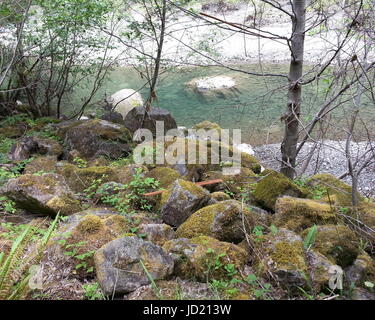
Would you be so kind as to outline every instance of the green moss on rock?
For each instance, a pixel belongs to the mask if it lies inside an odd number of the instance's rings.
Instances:
[[[202,208],[194,213],[176,230],[176,237],[191,238],[198,236],[208,236],[223,241],[227,241],[237,243],[243,240],[245,235],[243,231],[244,225],[249,232],[251,231],[254,225],[254,219],[251,212],[239,202],[232,200],[228,200]]]
[[[167,188],[176,180],[181,178],[181,176],[176,170],[166,167],[158,167],[154,169],[153,169],[146,173],[146,177],[154,178],[155,180],[159,181],[160,188]]]
[[[304,190],[303,190],[282,174],[275,171],[270,171],[270,173],[260,180],[257,185],[255,189],[253,194],[258,204],[268,209],[274,210],[277,198],[285,195],[297,197],[304,197],[306,194]]]
[[[289,197],[283,197],[277,199],[275,206],[274,224],[278,227],[283,227],[294,231],[299,232],[314,225],[337,223],[337,216],[330,205],[309,199],[304,199]]]
[[[354,232],[344,225],[325,225],[323,226],[318,226],[317,230],[312,248],[321,253],[334,263],[344,267],[351,265],[356,258],[359,252],[359,241]],[[307,229],[301,233],[302,237],[306,237],[310,229]]]
[[[352,206],[352,188],[348,185],[334,176],[330,174],[322,173],[324,174],[318,174],[311,177],[307,180],[307,183],[312,189],[309,197],[316,197],[316,192],[315,194],[314,189],[319,188],[322,193],[321,200],[333,205],[342,206]],[[359,199],[363,200],[363,198],[359,193],[358,195]]]

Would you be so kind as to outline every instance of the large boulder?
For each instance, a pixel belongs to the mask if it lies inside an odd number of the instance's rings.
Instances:
[[[292,230],[299,233],[305,229],[311,227],[315,224],[318,225],[332,223],[337,223],[337,215],[330,205],[309,199],[294,198],[285,196],[277,199],[275,206],[274,224],[278,227],[281,227]]]
[[[199,281],[205,282],[214,279],[224,279],[228,280],[228,273],[225,268],[225,265],[230,264],[238,271],[242,270],[248,260],[248,253],[242,248],[234,244],[220,241],[211,237],[203,236],[199,236],[191,239],[181,238],[168,241],[164,244],[163,249],[172,254],[175,259],[175,264],[174,275],[186,279],[196,278]]]
[[[151,283],[151,279],[156,280],[166,278],[173,273],[174,263],[174,259],[160,247],[150,242],[146,241],[134,236],[129,236],[111,241],[98,250],[96,252],[94,257],[97,279],[105,295],[115,295],[128,293],[135,290],[140,287]]]
[[[317,227],[317,230],[314,243],[312,244],[312,248],[325,256],[334,263],[344,268],[352,264],[359,253],[359,241],[355,233],[350,229],[344,225],[322,225]],[[310,229],[306,229],[302,234],[303,237],[306,237]]]
[[[142,107],[137,107],[131,110],[124,119],[126,128],[128,128],[131,133],[133,133],[139,129],[142,128],[150,130],[156,137],[156,121],[163,122],[164,128],[164,134],[171,129],[177,129],[177,125],[175,120],[169,111],[165,109],[159,108],[153,108],[146,114],[145,108],[141,106]]]
[[[24,174],[19,177],[11,179],[6,183],[2,189],[2,193],[17,204],[16,206],[29,212],[37,214],[44,214],[54,216],[59,212],[64,215],[68,215],[80,211],[80,203],[76,198],[65,181],[64,177],[58,174],[50,173],[39,175]]]
[[[257,203],[267,209],[274,211],[277,198],[281,197],[286,195],[294,197],[301,197],[305,196],[305,192],[298,186],[282,174],[272,170],[268,170],[268,171],[261,180],[257,184],[253,194],[255,199]]]
[[[210,199],[209,192],[201,187],[191,182],[179,179],[170,187],[170,188],[163,192],[161,199],[161,212],[163,221],[172,226],[177,227],[180,225],[193,213],[206,205]]]
[[[123,119],[125,119],[127,115],[133,108],[143,106],[143,101],[142,97],[139,92],[136,91],[132,89],[123,89],[119,91],[118,91],[112,95],[111,94],[110,101],[115,111],[121,114]]]
[[[250,234],[255,224],[255,220],[250,210],[248,209],[239,202],[234,200],[228,200],[202,208],[191,215],[176,231],[176,236],[180,238],[191,238],[203,235],[218,239],[217,240],[238,243],[245,238],[244,228]]]
[[[107,120],[93,119],[82,122],[78,121],[70,125],[68,128],[60,129],[60,131],[65,131],[65,141],[66,153],[74,150],[78,151],[78,155],[83,158],[88,159],[96,158],[100,156],[105,156],[112,159],[115,159],[128,156],[132,149],[132,138],[130,133],[124,126],[106,121]]]

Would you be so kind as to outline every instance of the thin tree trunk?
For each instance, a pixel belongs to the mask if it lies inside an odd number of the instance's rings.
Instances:
[[[304,40],[305,36],[305,12],[306,0],[293,0],[293,9],[292,24],[293,30],[290,42],[291,52],[291,59],[288,80],[289,78],[288,98],[287,111],[283,118],[285,122],[285,129],[284,138],[281,147],[282,158],[281,171],[286,177],[293,179],[295,175],[295,171],[297,148],[299,125],[299,118],[301,110],[301,99],[302,89],[299,81],[302,75],[303,69]]]

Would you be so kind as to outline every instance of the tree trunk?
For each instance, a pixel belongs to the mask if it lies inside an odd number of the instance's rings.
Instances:
[[[299,81],[302,75],[303,69],[304,37],[305,39],[305,12],[306,0],[293,0],[292,35],[290,42],[291,52],[291,59],[289,73],[288,101],[286,113],[283,118],[285,122],[285,129],[284,138],[281,147],[282,158],[281,171],[286,177],[293,179],[295,175],[295,169],[297,152],[297,148],[299,124],[299,118],[301,110],[301,99],[302,89]]]

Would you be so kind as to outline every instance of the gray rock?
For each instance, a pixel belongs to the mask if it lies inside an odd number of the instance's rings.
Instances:
[[[133,291],[140,287],[151,283],[150,279],[145,270],[145,268],[154,280],[164,279],[173,273],[174,263],[173,258],[160,247],[150,242],[141,239],[137,237],[125,237],[111,241],[95,252],[94,259],[98,283],[99,283],[105,295],[115,295],[128,293]],[[143,263],[143,267],[140,261]]]
[[[131,151],[131,146],[132,138],[130,133],[124,126],[104,120],[95,119],[82,122],[78,121],[67,128],[64,128],[65,136],[66,154],[73,150],[77,150],[81,156],[87,159],[96,158],[100,156],[104,156],[115,159],[128,155]]]
[[[156,134],[156,121],[162,121],[164,124],[164,133],[171,129],[177,129],[177,125],[175,120],[169,111],[161,108],[153,108],[150,112],[145,115],[145,110],[143,106],[137,107],[132,109],[126,116],[124,120],[125,122],[125,127],[129,129],[129,131],[133,133],[140,128],[144,128],[150,130],[155,137]]]
[[[161,246],[167,241],[175,238],[175,233],[173,229],[169,226],[165,224],[142,224],[139,228],[138,233],[144,234],[145,236],[145,240],[150,241],[156,244]]]
[[[191,214],[203,207],[210,201],[210,195],[208,191],[199,186],[198,186],[191,182],[178,179],[175,181],[171,188],[167,190],[162,194],[161,209],[162,218],[164,222],[172,226],[177,227],[183,223]]]
[[[16,206],[29,212],[37,214],[55,215],[59,212],[62,214],[68,215],[80,211],[80,204],[65,182],[64,177],[58,174],[48,173],[39,176],[29,174],[25,174],[17,178],[11,179],[6,183],[1,192],[16,203]]]
[[[62,153],[63,150],[60,144],[54,140],[45,138],[31,137],[25,137],[16,142],[12,147],[9,154],[9,159],[16,161],[20,161],[28,159],[34,154],[38,154],[43,155],[59,157]]]

